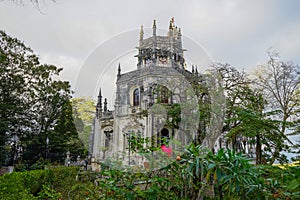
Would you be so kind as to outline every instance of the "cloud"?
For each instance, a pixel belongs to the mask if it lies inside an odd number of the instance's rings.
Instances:
[[[292,61],[297,63],[300,64],[300,57],[299,59],[300,51],[300,42],[299,38],[300,32],[300,23],[296,23],[294,24],[290,24],[287,28],[283,30],[272,38],[272,43],[273,41],[275,50],[279,51],[280,55],[286,60]]]
[[[67,56],[61,55],[47,54],[43,54],[43,55],[39,57],[41,63],[50,64],[54,65],[58,67],[63,68],[63,70],[60,75],[61,75],[61,79],[64,80],[69,81],[73,86],[76,79],[76,77],[79,71],[79,67],[81,63],[81,60]]]
[[[299,49],[299,24],[300,14],[297,8],[299,4],[288,0],[284,2],[276,0],[257,1],[233,0],[216,0],[206,1],[200,0],[182,1],[178,0],[154,1],[137,0],[127,1],[99,1],[95,0],[83,1],[79,0],[69,1],[58,0],[56,3],[42,2],[39,10],[30,4],[23,6],[18,6],[7,1],[0,2],[0,27],[9,34],[22,40],[28,45],[41,57],[43,62],[52,63],[65,68],[63,72],[63,79],[74,80],[74,74],[79,71],[85,61],[97,47],[121,33],[138,29],[142,25],[151,28],[153,19],[156,19],[158,28],[167,30],[170,18],[174,16],[176,25],[182,28],[182,34],[199,44],[214,61],[227,62],[235,66],[243,68],[252,67],[266,58],[265,51],[272,46],[280,52],[285,57],[300,64]],[[189,44],[186,40],[183,46],[189,50],[185,54],[188,60],[194,64],[203,65],[201,59],[196,59],[197,53],[193,55],[194,47],[188,48]],[[138,44],[138,33],[130,39],[132,43],[120,42],[120,46],[128,44],[127,50],[133,49]],[[98,55],[90,66],[104,67],[100,64],[108,61]],[[105,52],[118,53],[115,48],[106,47]],[[95,87],[90,85],[90,80],[86,80],[82,88]],[[116,76],[113,71],[111,77]]]

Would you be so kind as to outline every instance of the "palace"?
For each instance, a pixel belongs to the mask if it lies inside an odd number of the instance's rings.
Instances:
[[[138,54],[135,56],[138,60],[136,70],[125,73],[121,73],[121,65],[119,64],[117,72],[116,93],[115,105],[113,111],[108,110],[107,99],[102,97],[101,88],[99,94],[96,109],[96,116],[93,128],[92,141],[92,153],[94,160],[101,161],[108,159],[115,159],[120,160],[125,164],[142,166],[146,159],[137,153],[130,152],[130,137],[133,135],[143,138],[150,138],[150,144],[143,144],[144,148],[148,145],[158,147],[165,144],[174,150],[180,151],[184,145],[189,144],[195,137],[197,130],[198,122],[197,105],[197,99],[190,84],[193,77],[198,76],[198,71],[193,68],[192,72],[188,71],[185,67],[184,49],[182,48],[181,29],[176,27],[172,18],[169,25],[169,29],[165,37],[157,35],[156,21],[154,20],[152,28],[153,32],[152,36],[148,38],[144,38],[143,26],[141,26],[139,39]],[[170,110],[174,111],[180,118],[170,115]],[[179,143],[173,143],[174,140],[179,141]]]

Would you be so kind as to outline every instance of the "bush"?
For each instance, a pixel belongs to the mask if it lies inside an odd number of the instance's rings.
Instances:
[[[0,199],[28,199],[32,200],[39,199],[152,199],[195,199],[201,196],[206,199],[300,199],[299,184],[300,186],[300,167],[297,166],[281,168],[273,166],[261,165],[258,166],[250,164],[248,160],[241,155],[229,150],[227,151],[222,150],[215,154],[205,152],[201,152],[200,147],[194,147],[189,149],[186,154],[181,156],[180,160],[176,161],[162,169],[156,171],[140,172],[130,169],[125,168],[121,170],[111,169],[107,167],[102,169],[101,173],[89,172],[80,172],[78,167],[53,166],[46,170],[36,170],[24,172],[16,172],[0,177]]]
[[[24,173],[20,172],[16,172],[9,174],[4,174],[6,175],[0,177],[0,186],[1,184],[0,191],[0,198],[9,200],[12,199],[12,200],[19,199],[30,200],[34,199],[34,197],[30,190],[30,188],[26,188],[29,186],[24,185]]]
[[[47,196],[47,194],[49,198],[52,195],[54,199],[58,199],[55,197],[62,196],[67,198],[67,194],[72,188],[76,181],[76,176],[78,171],[78,167],[59,167],[49,170],[35,170],[23,172],[14,172],[10,174],[6,174],[0,177],[0,199],[39,199],[43,196]]]

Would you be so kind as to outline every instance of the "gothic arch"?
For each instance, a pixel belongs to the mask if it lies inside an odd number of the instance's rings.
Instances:
[[[160,146],[164,144],[167,145],[169,144],[171,138],[173,138],[173,130],[171,130],[168,128],[165,127],[161,129],[157,134],[157,145]]]
[[[107,150],[111,148],[111,146],[113,138],[113,128],[110,126],[106,126],[108,127],[105,127],[103,131],[104,135],[104,146]]]
[[[140,92],[139,88],[136,88],[133,92],[133,106],[139,106],[140,104]]]
[[[170,92],[166,86],[161,86],[160,89],[159,93],[159,97],[160,103],[169,103],[169,100]]]

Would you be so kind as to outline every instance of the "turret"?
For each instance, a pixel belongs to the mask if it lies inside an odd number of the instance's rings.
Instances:
[[[176,21],[172,18],[169,25],[169,30],[166,36],[157,36],[157,25],[156,20],[153,21],[152,30],[152,36],[148,37],[149,38],[144,38],[144,33],[143,26],[141,26],[140,34],[140,38],[138,50],[138,55],[135,56],[138,58],[137,69],[153,66],[158,66],[180,68],[184,68],[184,62],[182,45],[181,38],[181,29],[176,27],[174,23]]]
[[[98,97],[98,101],[96,107],[96,117],[99,118],[101,117],[102,111],[102,99],[101,88],[100,88]]]
[[[153,36],[156,36],[156,20],[154,20],[153,23],[153,28],[152,26],[153,32]]]

